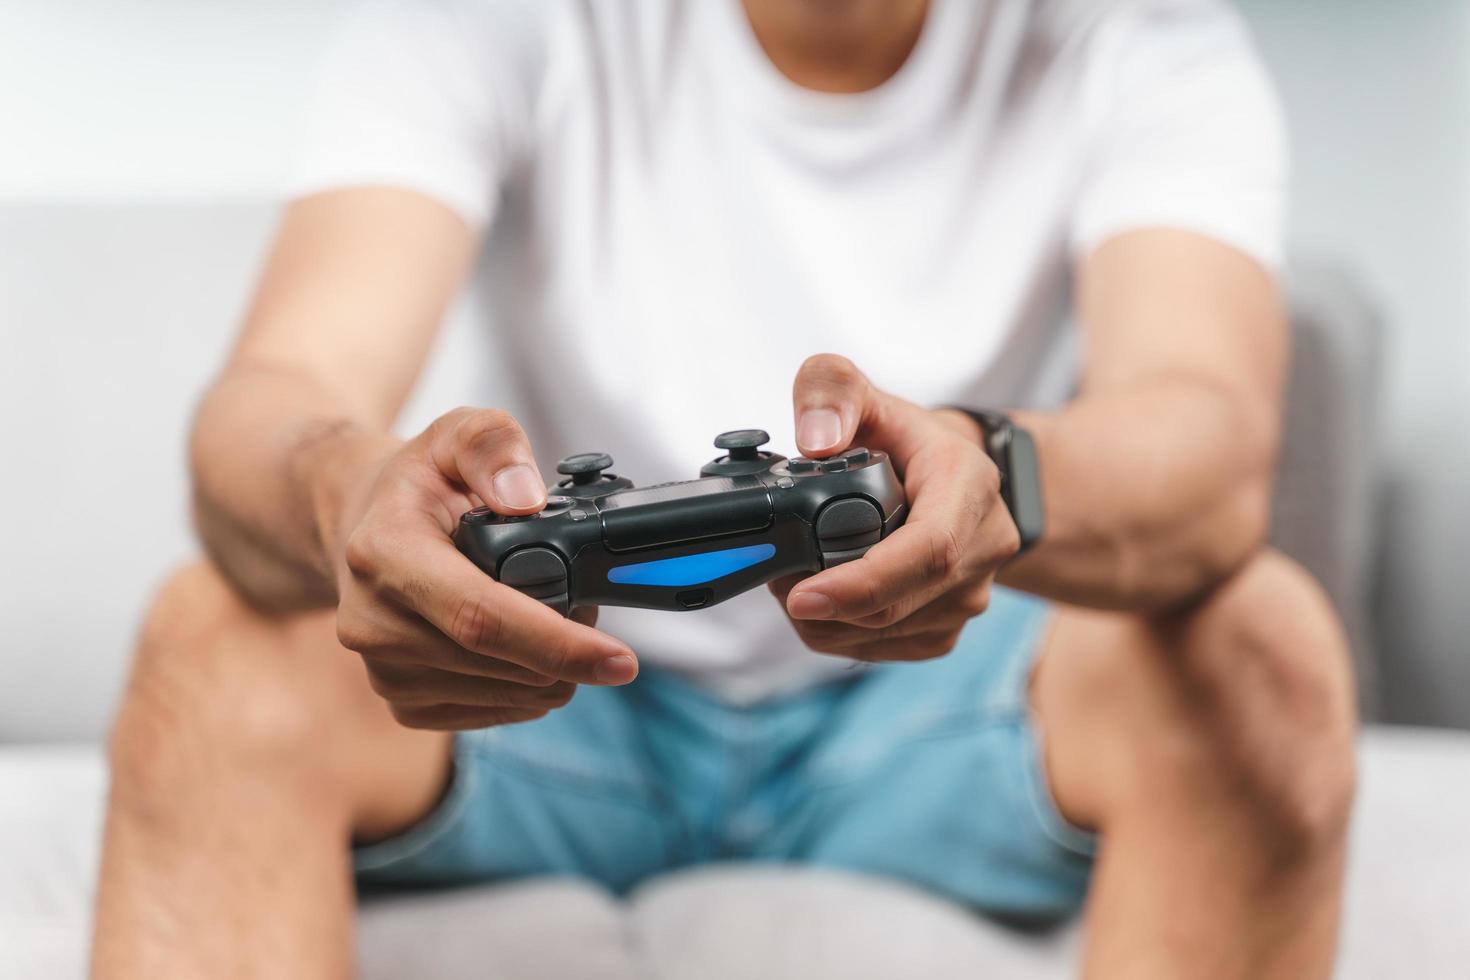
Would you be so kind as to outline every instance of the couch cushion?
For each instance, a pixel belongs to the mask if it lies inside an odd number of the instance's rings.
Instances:
[[[0,973],[14,978],[63,978],[85,976],[94,878],[99,858],[106,776],[101,752],[94,747],[35,746],[23,748],[0,748]]]
[[[1341,942],[1342,962],[1338,980],[1378,980],[1385,977],[1458,978],[1470,975],[1470,732],[1381,726],[1370,731],[1360,763],[1360,786],[1349,855],[1349,884]]]
[[[1034,936],[1010,931],[903,885],[836,872],[769,866],[715,866],[648,882],[623,905],[585,882],[542,880],[450,892],[397,895],[364,903],[358,941],[365,977],[619,978],[638,975],[713,980],[740,977],[862,978],[906,975],[1034,980],[1072,975],[1079,937],[1076,927]],[[1470,734],[1380,727],[1365,735],[1360,800],[1354,824],[1340,978],[1350,980],[1400,976],[1432,978],[1462,976],[1470,957],[1470,778]],[[0,750],[0,955],[8,977],[84,977],[90,906],[105,786],[101,754],[94,748],[13,747]]]
[[[642,975],[628,934],[624,908],[611,894],[581,881],[545,878],[486,888],[404,894],[363,901],[358,932],[359,970],[363,980],[401,980],[405,978],[575,978],[579,980],[631,980]]]
[[[844,980],[887,980],[898,977],[1036,980],[1067,977],[1073,972],[1080,932],[1075,926],[1032,935],[1011,930],[902,883],[832,870],[773,865],[732,865],[710,867],[656,879],[634,894],[631,905],[632,933],[655,976],[712,980],[840,978]]]

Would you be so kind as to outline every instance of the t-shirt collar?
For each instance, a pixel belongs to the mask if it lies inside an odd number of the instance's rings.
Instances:
[[[934,96],[957,77],[955,60],[964,58],[967,31],[975,25],[963,23],[964,5],[985,6],[982,0],[931,0],[916,46],[896,73],[875,88],[860,93],[828,93],[802,87],[784,75],[769,58],[760,43],[739,0],[708,0],[707,6],[717,12],[711,24],[717,36],[712,45],[721,52],[731,80],[756,109],[780,112],[805,123],[836,126],[869,124],[903,112],[917,117],[933,112],[943,100]]]

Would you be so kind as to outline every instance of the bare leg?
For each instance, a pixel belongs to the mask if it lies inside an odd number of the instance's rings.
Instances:
[[[449,770],[448,735],[402,729],[370,689],[361,662],[338,645],[329,613],[269,619],[241,604],[214,569],[202,564],[173,577],[149,614],[110,746],[112,778],[99,890],[92,973],[100,979],[142,977],[321,977],[350,975],[353,896],[347,848],[351,836],[385,836],[418,820],[440,796]]]
[[[1033,699],[1047,739],[1047,762],[1054,793],[1067,816],[1103,832],[1102,849],[1087,907],[1086,977],[1305,978],[1329,976],[1335,950],[1346,830],[1353,788],[1353,697],[1347,647],[1326,600],[1305,572],[1280,555],[1266,552],[1186,614],[1157,621],[1073,610],[1062,612],[1034,679]]]

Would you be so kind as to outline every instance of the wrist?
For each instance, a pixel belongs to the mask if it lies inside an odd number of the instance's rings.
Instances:
[[[378,474],[384,465],[404,444],[399,438],[346,419],[315,422],[297,441],[291,457],[291,466],[302,497],[307,503],[322,570],[330,582],[337,582],[346,539]]]
[[[998,470],[1000,494],[1018,532],[1021,552],[1027,551],[1041,539],[1045,529],[1045,510],[1042,492],[1037,445],[1029,431],[1017,423],[1012,415],[997,411],[946,405],[947,410],[968,420],[979,445]]]
[[[983,429],[975,419],[966,413],[957,409],[944,407],[931,410],[931,414],[946,427],[957,433],[967,441],[983,449],[985,434]]]

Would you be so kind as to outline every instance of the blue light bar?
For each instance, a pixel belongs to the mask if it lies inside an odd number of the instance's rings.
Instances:
[[[646,586],[682,587],[703,584],[750,567],[771,558],[776,550],[773,544],[765,543],[620,566],[608,570],[608,578],[612,583]]]

